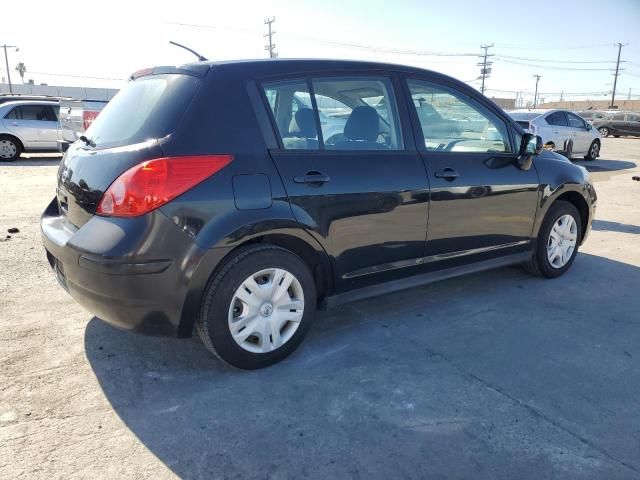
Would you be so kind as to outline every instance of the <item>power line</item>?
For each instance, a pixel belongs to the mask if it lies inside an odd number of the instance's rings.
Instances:
[[[565,67],[544,65],[540,65],[531,63],[527,63],[508,59],[496,54],[495,59],[502,62],[525,66],[541,69],[552,70],[577,71],[610,71],[610,68],[585,68]]]
[[[557,60],[547,59],[529,58],[517,56],[513,56],[505,55],[500,54],[499,56],[505,59],[520,60],[532,62],[555,63],[563,63],[582,64],[586,64],[615,63],[611,60],[596,60],[592,61],[576,60]]]

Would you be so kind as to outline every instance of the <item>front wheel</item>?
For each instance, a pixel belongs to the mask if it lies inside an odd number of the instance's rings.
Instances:
[[[316,304],[316,290],[314,281],[306,264],[296,255],[279,247],[270,245],[256,245],[240,250],[230,258],[210,281],[205,293],[197,326],[197,330],[206,347],[222,360],[238,368],[253,369],[265,367],[284,359],[299,346],[312,320]]]
[[[606,127],[601,127],[598,129],[598,133],[599,131],[601,137],[608,137],[610,133],[610,130]]]
[[[555,278],[565,273],[571,266],[576,256],[581,239],[581,219],[578,211],[573,204],[563,201],[556,201],[550,208],[544,220],[537,239],[536,248],[530,260],[524,267],[532,274],[549,278]]]
[[[587,154],[584,158],[585,158],[585,160],[593,161],[594,160],[599,156],[600,144],[598,140],[594,140],[591,144]]]

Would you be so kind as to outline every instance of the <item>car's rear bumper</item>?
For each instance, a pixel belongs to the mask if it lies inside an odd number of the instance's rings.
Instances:
[[[48,260],[59,282],[79,304],[98,317],[121,328],[150,334],[174,336],[178,334],[182,310],[188,293],[190,276],[203,253],[191,238],[160,212],[129,219],[94,217],[79,229],[72,225],[59,211],[55,198],[44,213],[41,220],[42,237]]]

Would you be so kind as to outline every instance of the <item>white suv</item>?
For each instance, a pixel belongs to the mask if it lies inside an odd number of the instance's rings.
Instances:
[[[562,110],[516,110],[507,113],[527,131],[541,137],[545,147],[563,154],[568,158],[577,157],[583,157],[587,160],[595,160],[600,154],[601,141],[599,132],[590,124],[573,112]]]

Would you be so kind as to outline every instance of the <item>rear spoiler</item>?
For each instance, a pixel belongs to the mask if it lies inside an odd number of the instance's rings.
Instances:
[[[202,63],[197,63],[178,66],[160,66],[147,68],[136,71],[129,78],[129,80],[135,80],[143,76],[165,74],[179,74],[193,76],[199,78],[203,78],[210,68],[210,64]]]

